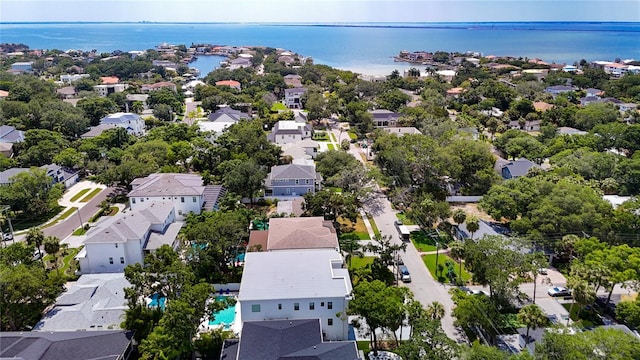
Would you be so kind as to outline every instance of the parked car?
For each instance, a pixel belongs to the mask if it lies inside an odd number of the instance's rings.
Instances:
[[[38,251],[37,247],[34,251],[33,257],[33,261],[36,261],[41,259],[42,257],[42,252]]]
[[[487,291],[481,290],[468,290],[467,293],[471,295],[477,295],[490,296],[490,295]]]
[[[407,283],[411,282],[411,277],[409,272],[406,266],[404,265],[399,265],[398,270],[399,268],[400,278],[403,282]]]
[[[571,296],[571,290],[565,287],[553,287],[548,290],[548,295],[553,297],[570,296]]]
[[[3,234],[2,235],[2,239],[5,241],[10,241],[14,239],[12,238],[14,238],[12,233],[8,232],[7,232]]]
[[[547,275],[548,273],[548,269],[546,268],[539,268],[538,271],[539,274],[543,275]]]

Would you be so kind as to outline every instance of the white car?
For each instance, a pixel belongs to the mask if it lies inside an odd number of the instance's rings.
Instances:
[[[565,287],[553,287],[548,290],[548,295],[553,297],[566,296],[570,296],[571,294],[571,290]]]
[[[480,295],[489,296],[491,295],[487,292],[483,290],[468,290],[468,294],[473,295]]]

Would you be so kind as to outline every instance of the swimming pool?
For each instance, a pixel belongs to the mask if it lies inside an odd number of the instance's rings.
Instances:
[[[160,296],[161,295],[156,293],[152,295],[149,299],[150,299],[150,301],[148,305],[149,308],[155,307],[159,307],[160,309],[164,311],[165,307],[166,297]]]
[[[232,324],[234,323],[236,312],[236,307],[237,303],[222,310],[215,312],[212,314],[214,318],[211,320],[209,320],[209,326],[219,326],[224,324],[224,329],[226,330],[230,329]],[[215,301],[221,302],[227,299],[229,297],[223,296],[216,296]]]

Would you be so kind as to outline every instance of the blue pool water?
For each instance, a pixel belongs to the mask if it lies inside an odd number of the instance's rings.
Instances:
[[[160,294],[155,294],[150,297],[152,301],[148,304],[149,308],[155,307],[159,307],[160,309],[164,311],[165,307],[166,297],[160,296]]]
[[[229,329],[234,321],[236,313],[236,304],[226,308],[222,310],[213,313],[214,319],[209,321],[209,326],[215,326],[220,325],[224,323],[224,328]],[[228,298],[225,296],[216,296],[215,301],[220,302],[225,300]]]

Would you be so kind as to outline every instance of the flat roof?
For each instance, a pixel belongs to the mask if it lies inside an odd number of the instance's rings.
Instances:
[[[343,260],[341,254],[333,249],[313,249],[311,250],[285,250],[265,252],[250,252],[245,254],[245,265],[239,295],[239,301],[289,299],[297,299],[339,297],[346,297],[351,293],[352,287],[347,269],[342,268]]]

